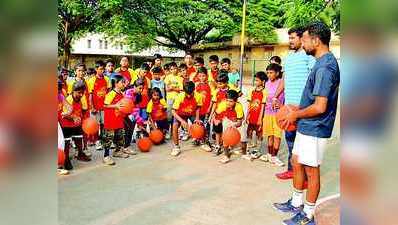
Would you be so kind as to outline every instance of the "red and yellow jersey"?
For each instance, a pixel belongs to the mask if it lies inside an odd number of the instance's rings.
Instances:
[[[62,112],[65,114],[70,115],[70,117],[76,118],[80,118],[80,121],[76,122],[72,119],[64,117],[61,117],[60,122],[61,126],[64,127],[76,127],[81,126],[83,118],[83,110],[88,110],[83,105],[81,101],[75,102],[71,94],[65,100],[62,105]]]
[[[194,95],[189,97],[185,92],[178,94],[175,100],[173,105],[173,109],[176,110],[177,114],[181,116],[195,116],[195,113],[198,107],[202,106],[202,101],[201,97],[198,93],[194,92]]]
[[[101,78],[100,77],[94,76],[88,80],[88,90],[92,95],[92,105],[95,110],[103,110],[104,108],[104,104],[105,96],[107,93],[109,88],[111,88],[111,85],[108,77],[105,76]]]
[[[195,92],[201,95],[202,102],[202,106],[200,109],[200,115],[206,115],[210,109],[209,109],[211,105],[211,100],[212,96],[211,93],[212,93],[210,85],[206,82],[207,83],[197,83],[196,85]]]
[[[121,68],[118,68],[114,71],[117,73],[121,74],[124,78],[125,79],[129,81],[129,83],[132,83],[132,79],[134,75],[134,70],[133,70],[129,68],[126,70],[121,70]]]
[[[86,89],[82,98],[81,97],[81,102],[84,108],[88,109],[89,107],[89,97],[88,86],[87,81],[83,80],[85,84],[86,88]],[[73,80],[67,81],[67,94],[70,95],[72,94],[73,87],[74,83],[78,80],[74,79]]]
[[[215,82],[217,78],[219,71],[218,69],[214,70],[208,69],[208,80],[211,82]]]
[[[262,104],[265,104],[268,94],[266,89],[256,90],[256,88],[252,88],[254,89],[249,90],[248,94],[247,99],[249,103],[248,110],[248,115],[249,123],[252,124],[257,124],[259,117],[261,113]]]
[[[187,73],[190,78],[192,74],[197,72],[196,71],[196,70],[194,66],[188,66],[187,69]]]
[[[110,108],[104,108],[104,128],[109,130],[120,129],[124,127],[124,123],[123,123],[125,115],[118,111],[118,110]],[[122,93],[119,93],[114,90],[112,90],[107,94],[106,94],[104,102],[105,105],[111,105],[115,104],[121,100],[124,97]]]
[[[158,101],[156,101],[150,100],[147,106],[147,113],[150,114],[153,121],[158,121],[167,119],[167,104],[165,100],[163,98]]]
[[[222,101],[217,107],[215,113],[216,111],[216,115],[215,118],[219,120],[226,118],[232,121],[235,121],[239,119],[243,119],[244,116],[243,107],[241,103],[237,102],[234,107],[230,108],[227,107],[227,103],[226,101]]]

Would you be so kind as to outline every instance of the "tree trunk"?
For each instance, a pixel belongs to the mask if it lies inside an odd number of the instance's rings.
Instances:
[[[65,23],[64,38],[64,46],[63,51],[64,49],[63,60],[63,66],[68,69],[69,69],[69,62],[70,50],[70,46],[68,34],[69,22],[67,22]]]

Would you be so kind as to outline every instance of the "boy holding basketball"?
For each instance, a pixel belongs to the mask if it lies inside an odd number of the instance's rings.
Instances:
[[[227,93],[226,100],[222,101],[217,107],[213,121],[213,128],[216,134],[216,143],[219,147],[221,144],[221,136],[223,132],[226,128],[233,127],[237,128],[240,134],[241,142],[241,150],[244,157],[246,154],[246,147],[247,143],[246,136],[246,127],[243,121],[244,117],[244,113],[242,104],[238,102],[239,94],[234,90],[228,90]],[[221,163],[228,163],[230,160],[230,146],[226,146],[224,149],[224,156],[220,160]]]
[[[200,108],[202,104],[201,96],[195,92],[195,84],[191,81],[184,83],[183,90],[185,91],[177,95],[173,104],[173,109],[172,111],[174,119],[172,130],[173,142],[174,146],[171,153],[172,156],[178,156],[181,152],[179,144],[179,138],[178,131],[181,125],[184,129],[188,130],[188,119],[193,123],[200,123],[199,116]]]

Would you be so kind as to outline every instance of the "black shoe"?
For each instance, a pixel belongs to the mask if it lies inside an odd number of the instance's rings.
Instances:
[[[68,170],[72,170],[73,168],[73,167],[70,160],[68,159],[66,159],[64,165],[64,169]]]
[[[222,152],[221,147],[217,145],[215,145],[211,147],[213,151],[214,156],[217,156],[221,154]]]
[[[76,157],[77,159],[77,160],[86,162],[91,161],[91,158],[86,155],[87,154],[82,153],[80,154]]]

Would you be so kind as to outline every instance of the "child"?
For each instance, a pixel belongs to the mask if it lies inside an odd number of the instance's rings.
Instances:
[[[211,108],[211,88],[207,81],[207,69],[204,67],[200,67],[197,71],[199,82],[197,82],[195,86],[196,86],[195,91],[199,94],[201,95],[202,101],[202,106],[200,109],[199,116],[200,114],[200,119],[203,123],[205,125],[206,131],[206,136],[203,138],[201,148],[210,153],[211,149],[209,145],[209,141],[207,136],[210,132],[210,125],[208,121],[209,116]]]
[[[208,72],[208,78],[211,86],[214,88],[216,87],[216,79],[219,73],[219,67],[218,69],[219,59],[217,55],[211,55],[209,58],[209,66],[210,68]]]
[[[120,68],[117,68],[115,71],[115,72],[121,74],[124,78],[126,83],[127,82],[128,84],[132,83],[132,79],[134,72],[135,71],[130,68],[129,67],[129,60],[127,56],[123,56],[121,59],[120,64]]]
[[[193,56],[191,53],[187,52],[184,58],[184,62],[187,66],[187,73],[190,78],[192,74],[196,72],[196,68],[194,67]]]
[[[170,139],[170,135],[168,132],[169,128],[169,124],[167,118],[167,104],[165,99],[164,99],[160,89],[156,87],[154,87],[151,91],[151,99],[148,104],[147,109],[148,116],[149,118],[148,120],[152,127],[160,129],[163,133],[165,135],[166,139]]]
[[[278,86],[282,82],[281,75],[281,70],[282,68],[279,64],[273,63],[268,65],[266,69],[268,80],[265,84],[265,89],[267,90],[268,94],[266,101],[265,114],[263,121],[264,126],[263,128],[264,136],[267,137],[268,149],[267,160],[265,157],[263,161],[269,161],[273,164],[280,166],[284,166],[284,163],[276,156],[279,150],[282,134],[282,130],[278,127],[276,119],[276,115],[277,109],[272,109],[272,97],[269,96],[274,96]],[[282,105],[284,101],[284,93],[281,93],[278,98]]]
[[[85,77],[84,77],[87,81],[96,75],[96,69],[92,68],[88,68],[87,71],[87,73]]]
[[[281,65],[281,61],[282,62],[280,57],[278,56],[272,56],[269,61],[271,65],[272,63],[276,64]]]
[[[261,144],[262,136],[262,120],[266,101],[267,93],[266,89],[264,88],[265,82],[267,78],[266,74],[262,71],[255,73],[255,78],[254,82],[255,86],[253,89],[249,90],[247,98],[248,102],[248,108],[246,122],[248,125],[247,134],[249,143],[248,148],[255,148]],[[254,132],[256,132],[257,139],[255,144],[252,137]]]
[[[244,116],[243,107],[241,103],[237,102],[239,97],[238,92],[234,90],[228,90],[226,100],[222,101],[217,107],[213,121],[213,128],[216,134],[216,145],[219,149],[221,145],[221,136],[223,131],[227,128],[232,126],[237,128],[239,130],[241,137],[241,145],[242,157],[247,158],[246,143],[247,145],[245,124],[243,122]],[[230,160],[230,147],[224,147],[224,156],[220,160],[221,163],[228,163]]]
[[[190,78],[187,72],[187,65],[183,63],[181,63],[179,67],[179,77],[180,75],[183,79],[183,83],[185,83],[191,80],[190,79]]]
[[[239,87],[240,77],[240,76],[239,72],[232,70],[231,65],[231,60],[228,58],[223,58],[221,61],[221,69],[228,71],[229,85],[231,85],[237,88]]]
[[[69,170],[73,169],[72,165],[69,158],[69,153],[72,139],[75,143],[78,151],[77,159],[81,161],[88,161],[92,160],[83,152],[83,144],[82,140],[83,136],[82,126],[83,114],[87,109],[87,106],[82,103],[81,99],[84,95],[85,90],[86,86],[84,81],[76,81],[73,85],[71,94],[65,100],[63,105],[63,109],[61,115],[60,122],[65,142],[65,147],[64,151],[65,155],[65,160],[64,169]]]
[[[166,96],[168,108],[168,119],[171,124],[172,122],[172,107],[175,99],[178,94],[182,91],[183,87],[183,78],[179,76],[178,75],[178,70],[177,65],[174,61],[169,64],[170,68],[170,72],[165,78],[166,92]]]
[[[197,68],[204,67],[204,59],[201,57],[196,57],[194,61],[194,66],[196,71],[199,69]],[[193,72],[195,73],[190,74],[190,80],[194,82],[195,83],[199,82],[199,80],[197,72]]]
[[[165,92],[166,94],[166,86],[164,80],[161,79],[163,72],[161,68],[162,67],[154,67],[152,70],[152,74],[151,87],[153,88],[157,87],[160,90],[163,97],[166,97]]]
[[[177,95],[173,104],[173,111],[172,111],[174,118],[173,126],[172,130],[173,142],[174,146],[171,152],[171,156],[176,156],[180,154],[179,138],[178,131],[181,126],[187,130],[188,128],[188,119],[193,123],[200,123],[199,116],[199,109],[202,105],[201,97],[195,92],[195,85],[192,81],[188,81],[190,82],[185,83],[183,87],[184,92]]]
[[[164,75],[162,76],[161,77],[162,80],[164,80],[166,76],[170,74],[170,65],[171,64],[167,63],[163,66]]]
[[[146,108],[149,101],[150,100],[149,95],[149,90],[151,87],[151,81],[147,76],[147,74],[150,72],[150,68],[148,64],[147,63],[143,63],[139,69],[137,75],[133,77],[132,82],[133,84],[136,80],[140,79],[144,81],[144,84],[142,92],[142,97],[141,101],[138,106],[139,106],[140,112],[140,116],[146,121],[148,117],[147,118]]]
[[[104,104],[105,96],[108,92],[111,87],[110,82],[108,77],[104,76],[105,67],[105,63],[101,60],[96,62],[95,66],[96,70],[96,75],[89,80],[88,81],[88,90],[90,94],[90,100],[91,112],[92,114],[100,125],[100,137],[101,137],[103,133],[104,117]],[[101,151],[102,147],[101,142],[102,138],[96,141],[96,149]],[[97,134],[95,138],[98,138]]]
[[[115,150],[112,155],[114,157],[127,158],[129,155],[123,152],[122,149],[124,146],[124,119],[125,115],[118,110],[123,106],[119,101],[124,97],[122,92],[125,86],[125,78],[121,75],[115,75],[111,81],[112,90],[106,94],[104,102],[104,129],[103,140],[104,154],[103,163],[106,165],[115,165],[115,162],[110,155],[110,149],[113,141],[115,145]]]

